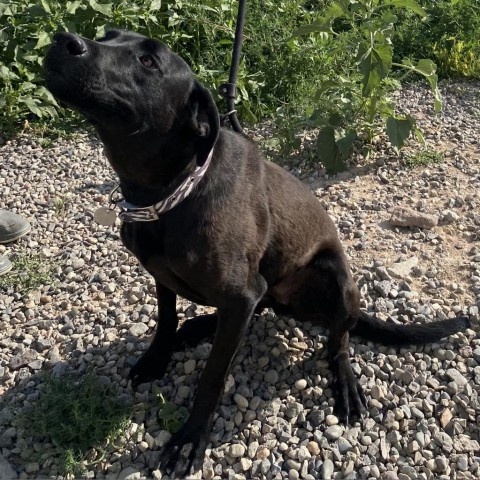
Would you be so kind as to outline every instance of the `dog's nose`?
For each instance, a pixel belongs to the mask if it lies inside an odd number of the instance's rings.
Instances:
[[[66,32],[62,32],[54,35],[53,39],[55,44],[66,49],[69,54],[77,56],[84,54],[87,50],[87,47],[84,41],[79,37],[73,34]]]

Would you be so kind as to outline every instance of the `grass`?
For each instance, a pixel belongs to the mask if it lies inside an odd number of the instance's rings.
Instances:
[[[39,399],[19,416],[19,426],[24,429],[27,436],[31,436],[38,440],[51,442],[60,449],[59,468],[61,474],[70,478],[78,478],[84,473],[87,467],[102,461],[107,451],[107,447],[120,439],[129,423],[131,416],[131,410],[129,406],[122,403],[116,397],[117,389],[113,386],[101,385],[93,374],[88,374],[79,379],[71,375],[55,378],[50,373],[44,376],[43,386]]]
[[[55,265],[47,262],[46,258],[40,255],[27,255],[23,256],[16,256],[11,259],[13,264],[13,269],[6,274],[0,276],[0,289],[5,290],[12,287],[18,292],[25,293],[47,284],[52,283],[53,279],[53,272]]]
[[[430,148],[425,148],[414,153],[410,154],[405,157],[405,161],[406,165],[412,168],[422,166],[427,166],[431,164],[437,163],[441,163],[444,161],[444,157],[443,153]]]

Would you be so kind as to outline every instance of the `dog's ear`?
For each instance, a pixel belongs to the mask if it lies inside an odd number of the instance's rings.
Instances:
[[[195,85],[189,99],[189,106],[190,125],[193,131],[194,131],[197,155],[197,164],[200,166],[204,164],[219,135],[220,125],[219,113],[213,98],[209,90],[203,87],[196,81]]]

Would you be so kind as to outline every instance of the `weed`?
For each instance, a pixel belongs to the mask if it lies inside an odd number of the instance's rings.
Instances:
[[[177,432],[183,424],[188,412],[185,407],[178,407],[174,403],[167,400],[164,396],[160,390],[156,394],[159,402],[159,406],[158,417],[160,421],[162,428],[172,433]]]
[[[443,153],[430,148],[426,148],[416,152],[412,154],[406,155],[405,160],[406,165],[413,168],[420,166],[427,166],[434,163],[439,163],[443,162],[444,158]]]
[[[12,257],[13,269],[6,274],[0,276],[0,289],[14,288],[18,292],[26,293],[27,292],[52,282],[54,278],[53,273],[55,265],[49,261],[44,257],[40,255],[26,255]]]
[[[59,197],[56,197],[54,201],[54,209],[56,216],[60,217],[64,217],[66,213],[66,207],[69,199],[71,195],[71,192],[68,192]]]
[[[441,107],[441,98],[437,83],[436,66],[431,60],[422,59],[415,63],[405,59],[400,63],[392,62],[394,46],[393,37],[398,17],[393,13],[398,9],[408,9],[421,17],[425,17],[427,13],[413,0],[401,2],[390,0],[384,3],[360,0],[354,2],[347,0],[337,0],[329,5],[324,14],[315,21],[294,31],[294,36],[310,36],[314,34],[322,38],[333,37],[330,55],[335,58],[347,51],[347,67],[345,73],[323,81],[315,96],[317,100],[324,99],[321,105],[310,117],[313,124],[320,127],[317,142],[317,155],[329,173],[336,173],[346,168],[345,160],[350,156],[355,140],[365,136],[370,144],[379,132],[379,118],[386,122],[386,132],[393,147],[397,150],[403,147],[411,132],[415,132],[418,138],[423,138],[413,117],[400,115],[395,112],[395,104],[390,94],[401,85],[392,75],[393,66],[404,71],[404,76],[413,73],[422,75],[429,83],[433,92],[435,111],[439,111]],[[325,99],[329,100],[332,106],[326,112],[324,107]],[[348,36],[343,35],[346,28]]]
[[[86,467],[102,460],[108,446],[119,439],[130,421],[130,407],[119,401],[116,396],[117,391],[116,387],[101,384],[93,374],[88,374],[78,380],[71,375],[56,378],[50,374],[44,376],[43,388],[38,399],[32,406],[21,413],[18,420],[20,427],[24,429],[25,433],[41,441],[48,441],[58,446],[60,452],[59,467],[63,475],[77,477],[83,473]]]

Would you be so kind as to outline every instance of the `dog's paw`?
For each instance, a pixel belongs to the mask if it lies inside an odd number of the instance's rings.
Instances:
[[[347,424],[353,419],[362,417],[367,412],[367,401],[362,387],[355,376],[350,367],[337,377],[334,391],[335,401],[334,411],[340,420],[342,422]]]
[[[135,365],[130,370],[128,377],[132,382],[132,387],[135,388],[140,384],[150,382],[156,379],[162,378],[165,373],[170,357],[169,355],[160,355],[148,351],[143,355],[142,355]]]
[[[169,441],[161,455],[159,469],[173,478],[183,478],[197,471],[202,467],[206,448],[208,441],[208,432],[205,428],[199,427],[191,427],[187,422]]]

